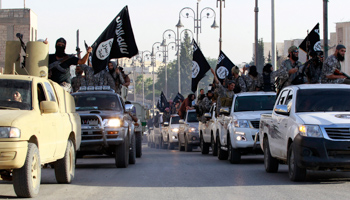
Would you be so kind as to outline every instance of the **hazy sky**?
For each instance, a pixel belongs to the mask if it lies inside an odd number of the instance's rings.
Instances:
[[[64,37],[67,41],[66,53],[75,53],[76,41],[76,30],[80,29],[80,47],[84,47],[83,41],[86,40],[91,45],[111,21],[121,10],[127,4],[137,44],[140,51],[151,50],[153,44],[162,40],[164,31],[171,28],[176,32],[176,25],[178,21],[180,10],[185,7],[190,7],[196,11],[197,0],[89,0],[26,0],[26,7],[31,9],[38,15],[38,39],[48,38],[50,45],[50,53],[54,53],[54,42],[60,37]],[[226,0],[226,4],[223,10],[223,23],[222,27],[223,33],[223,51],[234,63],[251,62],[254,38],[255,0]],[[323,39],[323,0],[275,0],[276,42],[282,42],[290,39],[305,38],[307,30],[311,30],[318,22],[320,23],[321,37]],[[199,41],[202,51],[206,57],[217,58],[219,51],[219,29],[212,29],[213,18],[202,17],[202,31],[199,35]],[[335,32],[335,23],[350,21],[350,16],[349,12],[350,0],[329,0],[328,7],[329,32]],[[271,0],[259,0],[259,38],[263,38],[265,42],[271,42]],[[199,12],[206,7],[210,7],[215,10],[217,23],[219,23],[219,11],[216,0],[201,0],[199,4]],[[2,0],[2,8],[23,8],[24,0]],[[181,18],[184,27],[193,31],[194,27],[194,18]],[[169,51],[170,59],[175,59],[175,51]],[[203,16],[208,12],[203,11]],[[174,41],[174,37],[168,41]]]

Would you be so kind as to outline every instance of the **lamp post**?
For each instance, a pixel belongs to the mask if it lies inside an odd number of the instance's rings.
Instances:
[[[151,52],[147,50],[146,51],[142,51],[140,63],[141,63],[142,73],[142,90],[143,106],[144,104],[145,97],[144,94],[144,72],[145,62],[144,64],[145,60],[145,57],[147,57],[151,55]]]
[[[153,69],[152,72],[153,86],[152,91],[153,89],[153,97],[152,114],[154,118],[155,99],[155,78],[154,74],[155,74],[154,68],[156,67],[156,53],[158,52],[154,52],[154,47],[157,43],[159,45],[162,43],[158,42],[156,42],[152,45],[151,60],[151,65]]]
[[[214,29],[219,27],[216,22],[216,14],[214,10],[212,8],[208,7],[203,8],[199,14],[199,4],[200,0],[197,1],[197,2],[196,13],[193,9],[189,7],[182,8],[179,13],[179,21],[177,25],[177,27],[183,27],[182,23],[181,22],[181,16],[188,18],[191,17],[194,19],[194,31],[196,34],[196,39],[197,43],[199,43],[198,38],[198,33],[201,32],[201,26],[202,20],[203,14],[202,16],[203,11],[208,11],[204,17],[209,18],[215,17],[212,25],[211,24],[211,28],[215,28]],[[187,11],[185,15],[182,14],[182,12],[186,10],[188,11],[192,11],[193,15],[194,16],[190,16],[190,15]],[[209,12],[210,10],[211,12],[211,13]]]

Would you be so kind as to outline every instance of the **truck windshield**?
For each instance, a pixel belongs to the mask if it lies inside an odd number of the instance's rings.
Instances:
[[[272,112],[275,101],[275,95],[262,95],[256,96],[258,95],[254,96],[240,96],[236,98],[234,105],[234,112],[251,111],[261,111],[268,110]]]
[[[32,108],[32,86],[31,88],[32,83],[31,81],[19,80],[4,79],[0,80],[0,109],[6,109],[27,110],[31,110]]]
[[[296,112],[326,112],[341,111],[346,112],[350,111],[350,89],[333,89],[306,89],[297,91],[296,106]]]
[[[179,116],[175,116],[171,118],[171,124],[179,124],[180,117]]]
[[[188,116],[186,117],[188,117],[187,122],[198,122],[197,116],[196,112],[188,112]]]
[[[120,102],[117,96],[116,95],[102,94],[94,94],[88,93],[90,94],[78,94],[74,95],[75,102],[76,108],[77,111],[92,110],[105,110],[122,111],[122,107]]]

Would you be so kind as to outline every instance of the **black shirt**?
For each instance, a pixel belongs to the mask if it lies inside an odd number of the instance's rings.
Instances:
[[[77,57],[74,56],[72,57],[60,64],[61,67],[67,70],[66,71],[65,73],[60,72],[58,69],[54,68],[52,70],[51,80],[52,80],[58,83],[59,84],[63,82],[71,83],[70,76],[70,66],[73,65],[77,65],[79,60]],[[56,56],[55,54],[50,54],[49,57],[49,64],[53,63],[53,62],[57,61]],[[68,56],[70,55],[65,55]]]

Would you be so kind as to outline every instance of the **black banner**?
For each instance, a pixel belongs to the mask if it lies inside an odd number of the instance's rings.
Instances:
[[[181,99],[183,101],[185,99],[183,95],[178,92],[174,99],[173,100],[174,103]]]
[[[196,42],[193,40],[193,48],[192,74],[192,83],[191,88],[192,92],[195,92],[197,89],[198,84],[201,79],[205,76],[206,72],[210,70],[211,67],[210,66],[206,60],[203,54],[199,48]]]
[[[95,74],[106,68],[107,63],[110,59],[117,58],[121,58],[125,57],[130,58],[138,54],[138,49],[134,37],[133,31],[131,25],[127,6],[125,6],[120,12],[113,20],[108,26],[94,43],[92,46],[93,49],[92,54],[92,63]]]
[[[317,24],[307,36],[304,40],[299,46],[299,48],[303,50],[304,52],[309,53],[312,51],[322,51],[322,49],[320,39],[320,34],[319,23],[317,23]]]
[[[231,69],[235,66],[229,58],[221,51],[219,56],[215,72],[220,82],[222,83],[225,78],[231,78],[232,76],[232,74]]]
[[[165,108],[169,107],[169,104],[163,92],[162,91],[159,99],[157,103],[157,108],[158,108],[160,112],[164,112],[165,110]]]

